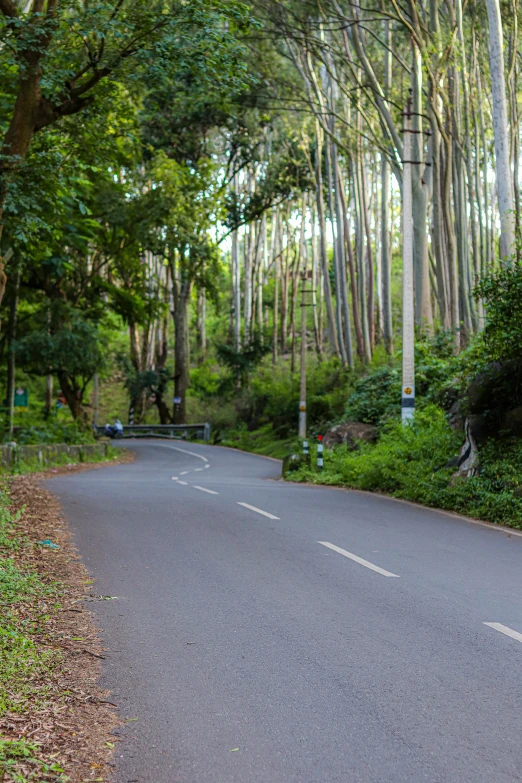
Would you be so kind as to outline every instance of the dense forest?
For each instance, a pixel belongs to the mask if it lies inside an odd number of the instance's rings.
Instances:
[[[337,432],[340,447],[328,453],[322,475],[297,460],[295,477],[376,489],[510,523],[522,522],[522,460],[517,438],[522,432],[522,289],[520,199],[521,50],[518,32],[519,0],[378,0],[374,3],[303,0],[104,1],[0,0],[2,28],[0,202],[0,380],[4,388],[3,441],[37,442],[90,440],[93,421],[185,423],[209,420],[215,442],[282,456],[296,447],[303,374],[307,371],[308,434]],[[480,446],[477,464],[462,481],[451,478],[465,434]],[[405,388],[414,389],[417,412],[410,428],[399,424]],[[349,422],[367,425],[351,440]]]

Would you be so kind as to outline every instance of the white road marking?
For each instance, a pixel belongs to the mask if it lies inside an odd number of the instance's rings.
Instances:
[[[270,519],[275,520],[279,520],[280,518],[271,514],[251,505],[244,502],[238,502],[238,505],[240,505],[260,514]]]
[[[169,444],[168,448],[171,448],[180,452],[185,453],[198,458],[204,461],[204,462],[208,462],[209,460],[205,457],[199,454],[178,447],[170,446]]]
[[[193,485],[194,487],[195,488],[204,492],[215,495],[219,494],[218,492],[202,487],[197,485]]]
[[[189,484],[185,481],[178,480],[178,484],[187,486]]]
[[[356,555],[345,550],[329,542],[319,541],[318,543],[362,565],[369,569],[387,577],[394,577],[399,578],[399,575],[387,571],[375,565],[368,561],[361,558]]]
[[[483,624],[496,630],[522,643],[522,633],[515,631],[507,626],[500,624],[501,623],[484,622]]]
[[[177,476],[173,476],[172,479],[172,480],[177,481],[179,480]]]
[[[207,464],[203,467],[206,469],[210,467],[210,466],[211,465]]]
[[[188,471],[184,471],[180,472],[180,475],[186,475],[190,472]]]
[[[196,468],[194,472],[199,472],[203,471],[203,468],[198,468],[197,470]]]

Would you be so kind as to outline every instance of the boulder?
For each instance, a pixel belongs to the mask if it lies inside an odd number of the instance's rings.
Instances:
[[[333,427],[324,437],[323,442],[326,448],[331,448],[335,446],[344,444],[351,450],[355,450],[358,446],[358,442],[375,442],[378,437],[378,429],[373,425],[360,422],[344,422]]]
[[[518,406],[515,408],[508,411],[505,415],[503,423],[503,429],[507,430],[512,435],[519,437],[522,435],[522,406]]]
[[[467,420],[469,424],[470,431],[475,443],[481,445],[487,441],[488,439],[497,435],[498,428],[494,426],[489,418],[480,414],[470,414]]]

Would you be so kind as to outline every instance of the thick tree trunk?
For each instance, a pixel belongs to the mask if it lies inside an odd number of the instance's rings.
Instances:
[[[186,280],[180,287],[179,294],[176,298],[173,317],[175,337],[174,363],[174,396],[181,401],[174,405],[174,414],[173,418],[175,424],[187,424],[187,417],[186,398],[190,380],[189,369],[189,345],[188,322],[188,304],[190,297],[190,286]]]
[[[501,259],[510,258],[515,249],[514,208],[512,177],[510,170],[508,120],[504,66],[503,38],[502,23],[499,0],[486,0],[489,26],[489,55],[492,91],[494,141],[497,182],[498,205],[501,225],[500,248]]]
[[[87,411],[83,406],[82,391],[73,378],[63,371],[58,371],[57,374],[60,384],[61,389],[64,395],[73,418],[81,429],[86,431],[89,427],[89,416]]]

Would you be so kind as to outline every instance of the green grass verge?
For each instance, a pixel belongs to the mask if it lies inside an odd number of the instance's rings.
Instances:
[[[226,436],[219,444],[266,456],[282,459],[292,451],[298,447],[298,441],[294,438],[290,438],[283,440],[277,438],[274,434],[271,425],[267,425],[255,431],[251,432],[246,429],[241,428],[227,431]]]
[[[26,562],[32,546],[17,524],[18,516],[11,511],[6,483],[0,489],[0,717],[10,714],[22,714],[37,710],[44,704],[47,697],[54,667],[60,663],[60,653],[36,643],[52,607],[58,605],[60,594],[60,584],[45,584],[38,575]],[[58,783],[66,780],[59,764],[41,758],[37,744],[22,740],[0,739],[0,780],[26,781],[43,780]]]
[[[398,421],[394,421],[385,428],[376,444],[362,444],[357,452],[348,451],[344,446],[324,453],[324,469],[321,473],[314,467],[316,463],[315,448],[312,452],[310,466],[300,465],[286,477],[290,480],[382,492],[395,497],[442,509],[455,511],[476,518],[516,528],[522,528],[522,496],[522,447],[520,439],[506,439],[489,443],[480,450],[480,474],[472,478],[451,480],[455,469],[446,467],[449,460],[457,454],[463,440],[462,433],[453,431],[449,426],[443,410],[431,405],[416,413],[414,424],[405,427]]]
[[[65,783],[69,778],[64,775],[62,767],[57,763],[50,760],[46,762],[38,757],[39,751],[38,745],[24,739],[18,740],[0,740],[0,770],[3,774],[2,780],[7,777],[17,783],[28,783],[32,781],[49,781],[53,783]],[[19,771],[21,766],[24,772]]]
[[[20,449],[20,456],[17,457],[13,466],[9,469],[4,466],[0,467],[0,473],[15,475],[22,475],[34,472],[38,472],[49,468],[87,463],[93,464],[101,462],[109,462],[118,459],[122,457],[122,449],[116,449],[110,444],[108,444],[106,453],[101,447],[97,449],[95,444],[89,444],[88,448],[83,448],[79,459],[66,452],[61,452],[58,444],[51,446],[47,446],[49,455],[43,463],[39,460],[36,449],[34,456],[27,456],[27,449]],[[92,454],[88,453],[90,449],[94,452]]]

